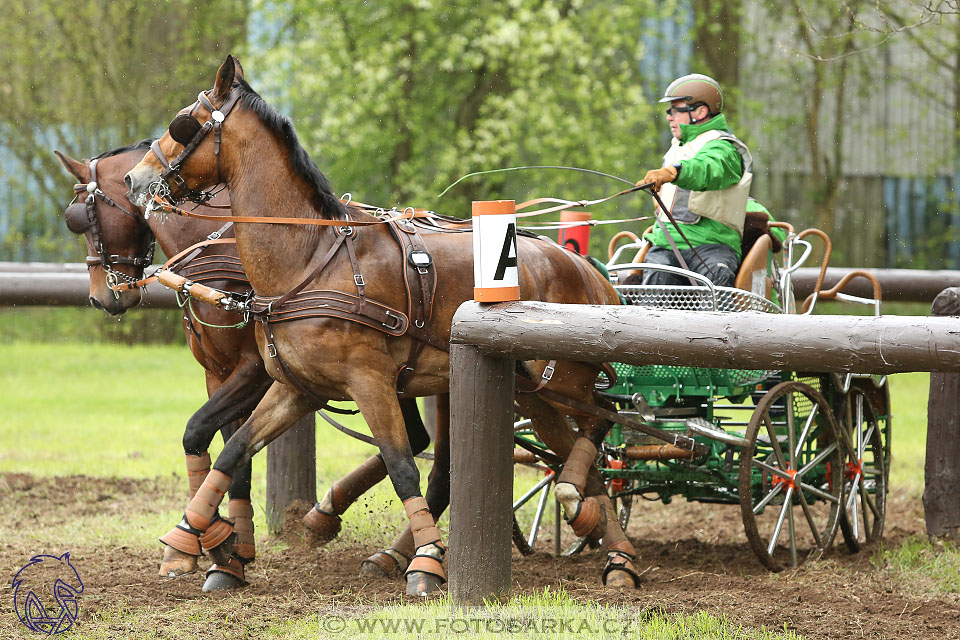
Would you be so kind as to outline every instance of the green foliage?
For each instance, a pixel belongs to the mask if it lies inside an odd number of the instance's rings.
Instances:
[[[960,552],[955,543],[948,540],[931,541],[925,536],[916,535],[910,538],[898,546],[894,547],[881,546],[871,560],[875,566],[893,574],[899,583],[906,582],[922,592],[935,593],[960,593],[960,577],[957,572],[957,567],[960,562]]]
[[[572,198],[597,197],[620,189],[613,183],[560,171],[527,172],[468,180],[438,202],[434,196],[457,178],[472,171],[519,165],[573,165],[597,169],[635,179],[649,162],[659,162],[652,105],[642,96],[643,77],[638,69],[644,20],[658,15],[657,3],[647,0],[631,3],[602,3],[514,0],[504,3],[451,2],[395,0],[373,3],[346,3],[333,0],[262,0],[257,9],[265,22],[291,16],[277,32],[262,34],[245,69],[254,87],[292,117],[304,145],[340,192],[350,191],[364,202],[410,204],[467,217],[470,199],[523,198],[532,194]],[[605,215],[624,217],[611,208]]]
[[[134,0],[94,0],[66,3],[53,0],[9,0],[0,14],[0,65],[5,71],[0,87],[0,150],[4,156],[2,180],[11,186],[0,205],[7,210],[11,232],[0,249],[0,259],[75,259],[85,255],[58,218],[70,197],[73,178],[67,177],[51,150],[58,149],[78,157],[91,155],[159,133],[174,111],[211,80],[210,69],[245,41],[247,0],[171,0],[161,3],[145,3]]]

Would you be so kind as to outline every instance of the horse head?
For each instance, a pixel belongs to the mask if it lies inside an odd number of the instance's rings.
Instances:
[[[126,174],[124,180],[134,201],[145,205],[150,195],[159,193],[177,200],[202,196],[202,190],[212,187],[222,181],[220,154],[229,152],[230,147],[223,139],[232,129],[243,125],[234,118],[228,126],[225,119],[241,96],[241,85],[247,89],[240,62],[230,54],[217,72],[213,89],[199,94],[197,101],[180,110],[161,137],[153,145],[141,162]]]
[[[69,205],[64,212],[65,223],[70,231],[84,236],[87,252],[86,262],[90,273],[89,304],[111,315],[119,315],[142,301],[140,289],[113,290],[112,286],[142,278],[144,269],[151,262],[153,251],[153,236],[142,215],[142,210],[132,204],[121,188],[123,174],[130,165],[130,154],[141,155],[148,144],[144,141],[130,147],[105,154],[89,161],[78,161],[58,151],[54,151],[68,172],[77,179],[75,202]]]

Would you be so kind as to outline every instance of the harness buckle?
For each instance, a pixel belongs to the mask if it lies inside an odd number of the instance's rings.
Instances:
[[[350,226],[339,226],[335,228],[337,229],[337,233],[345,236],[349,237],[353,235],[355,231],[354,227]]]
[[[266,347],[269,358],[277,358],[277,350],[274,343],[267,343]]]
[[[402,324],[402,318],[395,314],[390,311],[386,311],[385,314],[388,319],[394,320],[393,324],[387,324],[386,322],[380,323],[383,327],[389,330],[397,330]]]
[[[220,230],[216,230],[208,235],[207,238],[209,240],[215,240],[220,238],[222,234]]]
[[[362,274],[356,273],[354,276],[355,285],[358,287],[364,286],[365,283]]]
[[[549,382],[552,378],[555,372],[555,367],[551,364],[548,363],[543,372],[541,377],[544,383],[545,384]]]

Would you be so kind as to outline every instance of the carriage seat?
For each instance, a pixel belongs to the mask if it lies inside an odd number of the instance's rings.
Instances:
[[[768,270],[768,260],[771,252],[776,252],[772,236],[767,232],[753,240],[752,244],[741,260],[735,280],[734,287],[755,293],[769,299],[772,291],[773,281]],[[642,263],[652,245],[645,240],[631,262]],[[638,270],[630,272],[623,284],[639,284],[642,272]]]

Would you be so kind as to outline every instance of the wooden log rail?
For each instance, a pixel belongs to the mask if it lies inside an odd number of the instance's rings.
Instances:
[[[467,604],[507,597],[511,582],[510,568],[512,472],[513,371],[516,359],[562,359],[746,369],[780,369],[796,371],[882,373],[917,371],[960,372],[960,322],[957,318],[897,316],[803,316],[750,313],[734,314],[526,302],[485,305],[466,301],[454,315],[451,339],[451,450],[450,593],[456,602]]]

